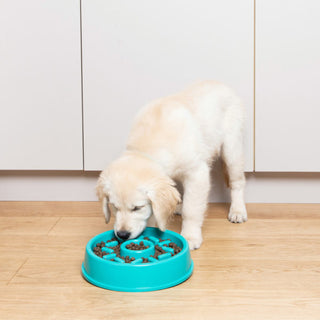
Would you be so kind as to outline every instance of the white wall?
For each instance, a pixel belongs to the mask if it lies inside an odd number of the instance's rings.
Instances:
[[[99,172],[65,171],[0,171],[0,201],[50,201],[93,201],[97,200],[94,189]],[[246,202],[303,203],[320,203],[320,173],[247,173]],[[229,202],[229,192],[224,188],[224,184],[218,164],[213,176],[213,186],[210,198],[210,202]]]

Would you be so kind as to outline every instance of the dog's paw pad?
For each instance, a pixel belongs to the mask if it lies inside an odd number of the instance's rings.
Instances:
[[[230,209],[229,215],[228,216],[228,220],[233,223],[242,223],[247,221],[248,220],[247,215],[247,213],[245,209],[240,210]]]

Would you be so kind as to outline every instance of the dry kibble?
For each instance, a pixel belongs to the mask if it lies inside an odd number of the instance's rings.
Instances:
[[[118,240],[115,238],[113,238],[105,242],[101,240],[101,242],[96,244],[96,245],[93,249],[94,254],[102,258],[110,253],[103,251],[102,250],[106,243],[109,243]],[[125,263],[130,263],[135,260],[135,258],[131,258],[128,256],[124,257],[120,255],[120,248],[121,242],[117,245],[109,248],[113,250],[117,257],[123,259]],[[139,244],[132,242],[127,245],[126,248],[130,250],[143,250],[149,248],[149,246],[145,246],[143,242],[141,240]],[[175,252],[170,254],[173,256],[177,254],[182,250],[176,243],[172,242],[171,241],[168,245],[164,245],[164,246],[172,248]],[[158,256],[166,253],[166,251],[162,249],[162,247],[158,245],[155,245],[155,253],[152,257],[158,260]],[[148,258],[149,257],[142,257],[142,263],[148,263],[150,262]],[[172,241],[169,239],[159,239],[160,243],[167,240]],[[147,237],[145,237],[144,240],[151,240]],[[110,261],[115,261],[114,259],[110,259]]]
[[[139,244],[134,243],[132,242],[126,246],[127,249],[134,250],[143,250],[149,248],[149,246],[145,246],[142,240]]]

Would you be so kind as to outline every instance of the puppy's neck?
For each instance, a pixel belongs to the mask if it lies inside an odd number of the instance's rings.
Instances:
[[[131,147],[127,147],[127,150],[124,152],[127,154],[132,154],[137,155],[144,158],[149,160],[161,167],[161,169],[164,169],[162,164],[159,161],[149,154],[139,150],[135,149]]]

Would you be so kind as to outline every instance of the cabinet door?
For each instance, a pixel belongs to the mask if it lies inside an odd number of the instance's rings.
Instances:
[[[124,149],[129,129],[136,111],[150,100],[173,93],[198,80],[215,79],[225,83],[234,88],[243,99],[247,109],[246,139],[246,169],[250,172],[253,168],[253,25],[254,16],[253,0],[229,0],[223,1],[213,0],[159,0],[83,0],[82,14],[83,30],[84,115],[85,139],[85,170],[101,170]]]
[[[82,125],[81,92],[80,8],[79,0],[27,0],[0,1],[0,106],[0,169],[82,169]]]
[[[256,0],[257,11],[256,22],[257,29],[256,36],[256,157],[256,171],[320,171],[320,129],[319,125],[320,113],[320,22],[319,18],[320,4],[317,0],[270,0],[266,1]]]

